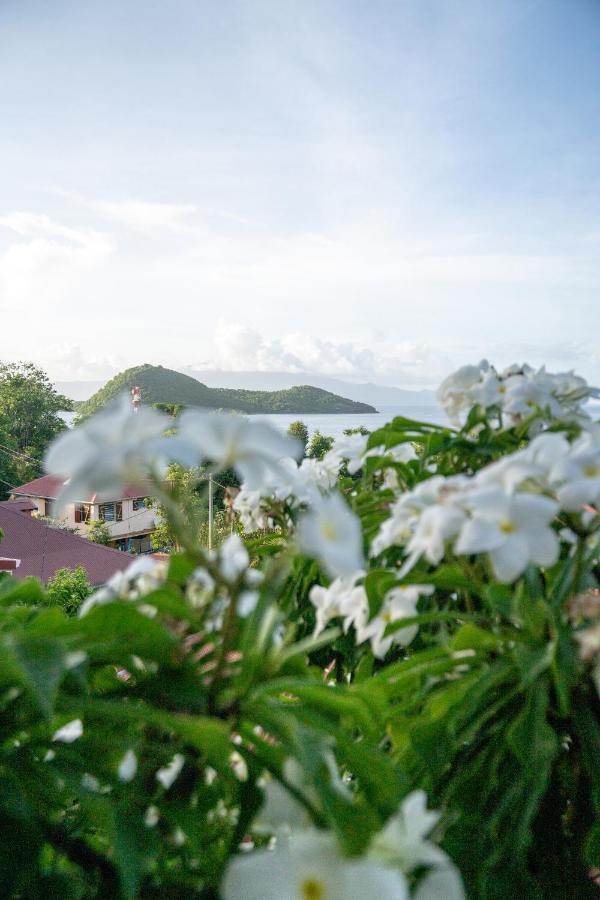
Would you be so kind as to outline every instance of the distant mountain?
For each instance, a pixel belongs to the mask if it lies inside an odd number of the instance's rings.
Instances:
[[[411,390],[371,383],[354,383],[330,376],[306,372],[295,373],[283,372],[260,372],[254,371],[230,372],[215,370],[194,370],[185,368],[186,373],[211,387],[230,388],[242,383],[249,389],[274,391],[309,384],[357,401],[377,406],[384,405],[404,405],[428,403],[435,400],[435,392],[430,390]]]
[[[345,398],[320,388],[304,384],[281,390],[269,391],[209,387],[192,376],[159,366],[144,364],[124,371],[113,378],[87,400],[76,405],[79,416],[86,417],[111,402],[117,396],[137,385],[141,388],[142,402],[147,404],[160,403],[196,407],[227,409],[250,413],[286,413],[290,414],[339,413],[373,413],[377,410],[371,405]],[[240,374],[238,383],[244,379]]]

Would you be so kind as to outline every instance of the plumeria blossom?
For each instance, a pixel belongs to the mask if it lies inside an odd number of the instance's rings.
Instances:
[[[174,459],[185,466],[196,466],[202,461],[210,461],[221,470],[233,466],[247,490],[260,490],[274,473],[284,472],[280,463],[282,458],[299,456],[301,448],[298,442],[264,422],[255,422],[241,416],[188,410],[181,415],[178,425],[178,433],[174,441]]]
[[[589,417],[582,406],[590,397],[599,397],[598,389],[590,387],[585,380],[572,372],[562,373],[549,373],[543,367],[537,371],[526,365],[513,365],[499,373],[484,360],[477,366],[465,366],[448,376],[439,388],[438,397],[453,424],[460,425],[471,408],[478,404],[488,410],[497,410],[507,426],[515,425],[539,409],[546,422],[569,420],[580,422]]]
[[[418,624],[413,624],[400,628],[389,635],[385,635],[386,628],[394,622],[417,615],[417,604],[420,597],[433,593],[433,587],[428,585],[402,585],[390,590],[386,595],[380,610],[371,620],[367,622],[368,606],[362,606],[362,618],[354,623],[357,631],[357,641],[361,643],[370,639],[373,656],[383,659],[393,644],[405,646],[413,641],[418,631]]]
[[[432,870],[420,885],[419,897],[444,898],[444,900],[459,900],[465,896],[460,877],[448,856],[434,843],[428,837],[440,818],[439,813],[427,809],[427,797],[423,790],[415,790],[404,799],[397,814],[390,819],[382,831],[375,836],[369,851],[370,857],[400,868],[408,874],[420,867],[427,867]],[[430,879],[434,872],[438,873],[439,884],[443,885],[444,892],[439,894],[435,892],[438,879]]]
[[[90,595],[80,607],[78,615],[83,618],[94,607],[120,600],[138,600],[164,584],[167,572],[167,565],[161,561],[157,561],[146,556],[138,556],[125,570],[115,573],[104,586]]]
[[[221,889],[224,900],[364,900],[375,895],[380,900],[403,900],[409,896],[405,878],[400,871],[365,857],[353,859],[343,856],[335,838],[330,833],[309,829],[292,834],[286,842],[278,842],[273,850],[260,850],[235,858],[228,867]]]
[[[309,598],[316,610],[316,624],[315,635],[320,634],[332,619],[343,618],[345,631],[349,628],[351,624],[362,619],[365,609],[368,609],[368,601],[364,586],[356,584],[364,575],[364,571],[357,571],[349,576],[336,578],[328,587],[315,585],[310,589]]]
[[[309,458],[303,459],[296,474],[294,492],[300,501],[309,501],[316,494],[329,492],[336,486],[342,461],[340,457],[330,451],[321,460]]]
[[[439,387],[437,394],[438,399],[444,408],[451,422],[460,425],[461,413],[466,412],[477,402],[474,398],[473,393],[480,385],[483,377],[490,367],[486,359],[475,365],[464,365],[446,378]]]
[[[298,543],[302,552],[317,559],[333,577],[350,575],[363,567],[362,533],[359,519],[350,509],[342,497],[336,492],[315,501],[309,510],[301,516],[298,526]]]
[[[221,889],[224,900],[356,900],[375,897],[385,900],[402,900],[411,896],[406,876],[422,872],[412,897],[423,900],[465,900],[461,877],[449,857],[435,845],[428,835],[440,819],[438,813],[427,810],[424,791],[415,791],[404,799],[398,812],[374,838],[362,857],[349,858],[344,856],[332,833],[303,827],[304,815],[298,813],[296,801],[291,809],[286,801],[277,794],[270,819],[275,815],[278,838],[274,850],[260,850],[235,858],[228,867]],[[286,829],[282,814],[291,813],[291,821]]]
[[[585,504],[596,504],[600,498],[600,443],[593,433],[584,433],[571,447],[569,453],[565,454],[555,462],[549,473],[549,481],[555,487],[557,499],[564,510],[576,512],[580,511]]]
[[[93,416],[80,425],[61,434],[51,445],[45,457],[45,467],[48,472],[60,475],[68,479],[58,498],[60,508],[70,502],[83,499],[95,493],[110,497],[120,490],[124,484],[141,484],[151,472],[165,473],[169,457],[169,440],[163,436],[169,424],[168,417],[152,408],[142,407],[134,414],[129,397],[125,395],[109,408]]]
[[[559,509],[559,504],[545,496],[523,493],[512,495],[494,487],[475,491],[470,494],[468,501],[471,517],[465,522],[455,547],[456,554],[471,554],[487,552],[496,576],[501,581],[512,581],[520,575],[531,562],[545,567],[552,565],[558,557],[559,545],[557,535],[549,526]]]

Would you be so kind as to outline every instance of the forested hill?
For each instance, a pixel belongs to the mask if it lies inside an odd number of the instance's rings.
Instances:
[[[234,410],[249,413],[287,413],[291,414],[338,413],[375,413],[376,409],[368,404],[346,399],[328,391],[307,385],[276,391],[265,391],[223,388],[210,388],[201,382],[187,375],[159,366],[146,364],[128,369],[114,377],[86,401],[76,404],[79,417],[87,417],[106,405],[122,392],[129,392],[133,386],[141,387],[143,404],[174,404],[186,407],[199,407]]]

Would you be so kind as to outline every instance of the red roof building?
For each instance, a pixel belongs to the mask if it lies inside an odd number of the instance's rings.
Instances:
[[[92,585],[102,585],[114,574],[125,569],[133,561],[130,554],[97,544],[32,517],[25,511],[20,511],[19,504],[12,501],[0,502],[0,526],[4,535],[0,543],[0,549],[3,558],[12,558],[20,561],[19,568],[12,574],[18,577],[34,576],[46,583],[59,568],[83,566]]]
[[[62,524],[72,528],[85,538],[93,521],[105,522],[109,530],[113,547],[134,552],[149,552],[151,548],[150,534],[156,529],[155,513],[146,504],[145,499],[152,493],[152,486],[148,484],[126,486],[119,491],[117,496],[99,496],[95,494],[77,498],[59,511],[56,501],[66,481],[64,477],[48,474],[22,485],[15,487],[11,490],[11,502],[33,504],[28,513],[52,519],[59,515]]]

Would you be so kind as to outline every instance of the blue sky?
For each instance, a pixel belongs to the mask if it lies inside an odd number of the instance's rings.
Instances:
[[[408,386],[433,384],[454,365],[486,356],[502,364],[523,359],[561,369],[573,366],[600,384],[600,3],[596,0],[291,0],[204,2],[200,0],[0,0],[0,313],[0,358],[33,358],[57,378],[97,378],[145,360],[179,367],[308,369]]]

